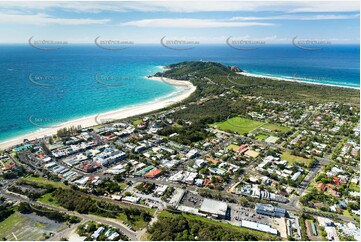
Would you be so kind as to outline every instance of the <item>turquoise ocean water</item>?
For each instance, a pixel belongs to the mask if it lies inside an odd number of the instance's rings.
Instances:
[[[306,51],[287,45],[278,45],[261,48],[251,51],[240,51],[221,45],[200,46],[190,50],[180,51],[168,49],[158,45],[136,46],[120,51],[111,51],[98,48],[93,45],[73,45],[65,46],[59,50],[47,51],[38,50],[27,45],[0,45],[0,82],[1,86],[0,111],[0,142],[41,128],[33,123],[40,123],[43,128],[67,121],[124,107],[148,102],[171,95],[177,91],[175,87],[156,81],[149,80],[144,77],[161,71],[161,66],[188,60],[216,61],[228,65],[235,65],[250,73],[287,78],[302,81],[356,88],[360,88],[360,50],[358,45],[333,45],[318,51]]]

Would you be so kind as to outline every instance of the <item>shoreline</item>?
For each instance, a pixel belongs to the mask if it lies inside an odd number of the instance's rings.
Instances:
[[[151,76],[146,77],[154,81],[161,81],[169,85],[180,86],[185,89],[173,92],[162,97],[158,97],[149,102],[124,107],[111,111],[109,111],[71,120],[60,124],[54,124],[53,127],[44,128],[22,135],[0,142],[0,149],[4,150],[22,143],[24,139],[33,140],[56,134],[59,129],[81,125],[82,128],[98,125],[102,123],[101,121],[108,122],[126,118],[147,113],[158,110],[182,101],[190,96],[196,89],[196,88],[191,82]]]
[[[344,88],[356,90],[360,90],[360,87],[356,88],[358,87],[342,86],[336,85],[334,84],[320,83],[305,81],[294,79],[282,77],[270,76],[258,74],[256,74],[245,72],[236,72],[236,74],[237,74],[250,77],[263,78],[272,80],[281,81],[296,82],[302,84],[308,84],[324,86],[335,87],[340,88]]]

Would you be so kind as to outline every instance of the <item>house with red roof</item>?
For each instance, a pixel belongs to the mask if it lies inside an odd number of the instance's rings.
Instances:
[[[328,188],[322,183],[317,184],[315,187],[317,190],[321,190],[324,191]]]
[[[156,168],[148,172],[144,175],[146,178],[155,178],[161,175],[162,171],[160,169]]]
[[[243,153],[247,151],[248,149],[248,145],[246,144],[242,144],[244,145],[241,145],[237,151],[240,153]]]

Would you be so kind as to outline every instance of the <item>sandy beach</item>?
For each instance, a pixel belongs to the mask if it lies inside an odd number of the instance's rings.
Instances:
[[[45,136],[56,134],[59,129],[68,127],[81,125],[83,128],[86,127],[97,125],[101,123],[112,121],[114,120],[127,118],[133,116],[142,114],[161,109],[181,101],[185,99],[191,95],[197,88],[191,83],[192,82],[175,80],[161,77],[154,77],[152,75],[149,79],[156,81],[161,81],[166,83],[170,85],[180,86],[182,90],[176,93],[176,95],[172,95],[168,98],[164,98],[160,97],[154,101],[142,104],[121,108],[117,110],[112,111],[89,116],[83,118],[72,120],[66,123],[58,124],[48,128],[44,128],[0,143],[0,149],[4,150],[15,145],[22,143],[24,139],[33,140],[37,138],[41,138]]]
[[[319,83],[307,81],[302,81],[295,79],[286,78],[278,77],[267,76],[265,75],[255,74],[244,72],[237,72],[236,74],[242,75],[250,77],[264,78],[272,80],[283,81],[288,81],[306,84],[319,85],[335,87],[342,88],[348,88],[353,89],[360,90],[360,88],[353,87],[341,86],[330,84],[324,83]]]

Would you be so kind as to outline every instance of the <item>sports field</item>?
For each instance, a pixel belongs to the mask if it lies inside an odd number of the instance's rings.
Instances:
[[[262,122],[249,119],[240,117],[234,117],[222,122],[218,122],[214,124],[215,127],[221,130],[226,131],[231,131],[236,132],[240,134],[244,134],[252,132],[256,130],[260,130],[265,129],[271,131],[276,131],[287,132],[290,130],[288,127],[267,123]],[[263,135],[262,137],[257,137],[262,140],[264,137]]]
[[[219,122],[215,123],[215,126],[220,129],[226,131],[231,131],[236,132],[240,134],[244,134],[252,131],[261,126],[265,124],[265,123],[248,119],[239,117],[233,117],[223,122]]]

